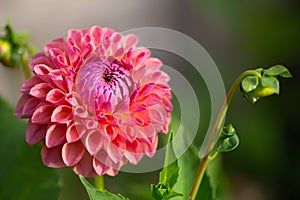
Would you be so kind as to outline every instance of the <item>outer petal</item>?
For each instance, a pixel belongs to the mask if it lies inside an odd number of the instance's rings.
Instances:
[[[51,124],[47,130],[45,141],[45,143],[48,148],[53,148],[51,147],[57,146],[65,142],[66,140],[66,134],[67,128],[66,124],[53,124],[52,126]]]
[[[21,98],[19,100],[16,106],[15,113],[15,117],[18,118],[23,118],[30,117],[24,113],[23,114],[24,106],[31,98],[32,100],[32,97],[28,95],[24,94],[23,94]]]
[[[73,116],[72,109],[70,106],[63,105],[59,105],[61,106],[56,107],[53,112],[51,116],[51,122],[64,123],[66,123],[71,120]]]
[[[63,162],[62,155],[62,145],[51,148],[48,148],[44,145],[43,145],[41,153],[43,162],[46,166],[56,168],[60,168],[65,166],[65,163]]]
[[[77,128],[74,123],[70,125],[68,125],[68,128],[66,134],[66,138],[68,143],[71,143],[76,141],[80,139],[77,129]]]
[[[102,162],[98,161],[95,157],[93,160],[93,167],[96,172],[98,175],[102,175],[105,174],[106,169],[107,171],[107,166],[105,166]]]
[[[79,175],[86,177],[91,177],[96,175],[96,173],[94,169],[92,164],[93,162],[93,157],[92,157],[86,152],[85,152],[82,158],[73,168],[74,172],[78,174]]]
[[[89,133],[86,139],[86,147],[89,153],[92,155],[96,154],[101,148],[102,147],[104,138],[101,135],[98,131],[94,131],[90,133]]]
[[[28,92],[32,89],[31,88],[38,84],[42,83],[43,82],[38,76],[34,76],[25,81],[25,83],[21,86],[20,91],[26,93],[30,93]]]
[[[27,126],[26,133],[26,140],[30,145],[35,144],[43,140],[46,134],[46,131],[47,125],[42,125],[33,123],[30,121],[29,121]]]
[[[29,93],[31,95],[34,97],[38,98],[39,99],[45,99],[48,93],[52,88],[49,84],[45,83],[40,83],[32,87]]]
[[[31,119],[33,123],[42,124],[49,124],[51,121],[51,116],[53,112],[54,107],[52,105],[46,104],[42,104],[44,105],[40,105],[34,112]]]
[[[127,151],[124,152],[124,156],[128,159],[130,163],[135,164],[137,164],[141,159],[143,155],[141,152],[142,152],[140,146],[139,148],[139,144],[136,139],[134,142],[127,142],[126,145]]]
[[[65,93],[59,89],[55,88],[51,90],[50,90],[47,95],[46,97],[46,101],[47,101],[55,105],[57,105],[61,104],[65,102]]]
[[[85,152],[85,150],[84,146],[83,146],[81,141],[76,141],[78,142],[70,143],[65,143],[62,150],[62,156],[64,163],[68,166],[73,166],[77,164],[82,158]]]

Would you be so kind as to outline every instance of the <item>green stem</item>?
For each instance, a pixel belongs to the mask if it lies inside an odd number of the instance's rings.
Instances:
[[[241,81],[247,76],[253,75],[256,76],[260,77],[262,75],[261,74],[254,70],[248,70],[239,75],[231,87],[227,95],[221,108],[216,121],[213,129],[210,135],[207,145],[205,149],[205,156],[203,157],[199,167],[191,190],[189,195],[189,199],[191,200],[195,200],[196,197],[201,183],[203,178],[204,173],[209,163],[215,156],[210,157],[211,150],[213,149],[214,142],[219,133],[219,131],[225,118],[228,109],[233,96]]]
[[[95,176],[94,179],[94,184],[96,189],[100,191],[104,191],[105,190],[104,183],[104,177],[102,176]]]

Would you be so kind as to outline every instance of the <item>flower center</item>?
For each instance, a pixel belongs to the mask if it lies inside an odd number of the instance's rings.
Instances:
[[[105,68],[104,72],[103,70],[102,78],[105,83],[109,83],[116,82],[120,79],[122,79],[124,75],[127,71],[128,74],[127,70],[115,63],[113,63],[111,64]]]
[[[130,93],[134,84],[133,78],[130,72],[130,68],[124,63],[116,60],[112,62],[109,62],[106,60],[97,59],[87,63],[82,66],[78,72],[75,82],[75,91],[80,98],[80,104],[84,105],[88,108],[90,113],[94,113],[96,116],[105,114],[106,113],[112,113],[118,104],[123,101],[125,96],[130,96]]]

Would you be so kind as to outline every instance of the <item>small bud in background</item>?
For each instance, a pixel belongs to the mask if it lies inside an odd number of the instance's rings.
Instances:
[[[11,44],[9,42],[2,39],[0,39],[0,62],[4,65],[8,65],[9,62],[11,58]]]
[[[18,33],[14,31],[9,22],[8,22],[6,26],[2,28],[2,33],[0,33],[0,63],[7,67],[13,68],[17,68],[22,67],[24,72],[25,77],[28,78],[31,76],[30,70],[28,68],[28,62],[32,55],[33,55],[37,52],[35,48],[32,46],[28,44],[29,36],[29,34],[25,33]]]

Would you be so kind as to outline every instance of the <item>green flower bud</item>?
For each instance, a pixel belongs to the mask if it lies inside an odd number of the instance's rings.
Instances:
[[[12,53],[12,49],[11,45],[8,41],[0,39],[0,62],[4,64],[5,65],[9,65],[9,61],[11,60]]]
[[[277,78],[273,76],[259,76],[261,77],[253,76],[246,76],[241,83],[241,89],[244,93],[244,97],[251,103],[254,103],[261,98],[269,96],[275,94],[279,94],[279,82]]]

